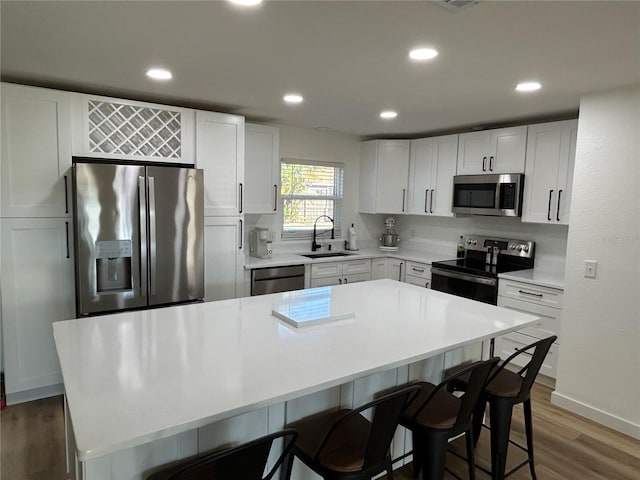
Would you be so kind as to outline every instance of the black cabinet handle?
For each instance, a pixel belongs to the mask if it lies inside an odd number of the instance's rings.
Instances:
[[[64,179],[65,199],[65,214],[67,214],[69,213],[68,204],[68,180],[67,175],[64,175]]]
[[[434,190],[432,188],[430,196],[430,213],[433,213],[433,194]]]
[[[518,290],[518,293],[528,295],[537,297],[542,298],[543,296],[543,294],[538,294],[529,292],[522,290]]]
[[[240,240],[239,245],[239,249],[242,249],[243,247],[243,221],[241,218],[239,221],[239,238]]]
[[[524,354],[529,356],[533,356],[533,354],[529,352],[522,350],[516,347],[513,349],[517,352],[520,352]]]
[[[425,192],[424,208],[424,212],[427,213],[428,213],[428,209],[427,205],[428,201],[428,195],[429,189],[426,189]]]
[[[243,184],[241,183],[239,183],[239,213],[243,213]]]
[[[402,212],[406,211],[405,210],[405,197],[406,189],[403,189],[402,192]]]
[[[556,220],[559,221],[560,221],[559,212],[560,209],[561,195],[563,191],[561,188],[558,192],[557,209]]]
[[[338,279],[340,286],[342,283],[342,279],[340,278]]]
[[[277,185],[274,184],[274,205],[273,210],[274,212],[277,211]]]
[[[550,221],[552,220],[550,215],[551,201],[553,190],[550,190],[549,192],[548,209],[548,220]]]
[[[70,257],[69,237],[69,222],[67,221],[65,221],[66,239],[66,250],[67,250],[66,254],[66,258],[69,259]]]
[[[484,157],[483,158],[482,171],[486,171],[486,162],[487,158],[486,156]]]
[[[493,171],[493,162],[494,158],[492,155],[489,160],[489,170],[492,171]]]
[[[348,280],[345,276],[344,281],[345,282],[343,283],[348,284]]]
[[[398,281],[401,281],[402,272],[403,262],[400,262],[399,265],[399,276]]]

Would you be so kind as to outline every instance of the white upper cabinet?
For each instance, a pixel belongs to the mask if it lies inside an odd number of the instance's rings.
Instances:
[[[231,216],[244,214],[244,172],[245,144],[244,117],[240,116],[202,111],[196,111],[196,167],[204,169],[205,205],[205,216]]]
[[[246,123],[245,128],[245,195],[244,199],[245,205],[245,213],[256,214],[273,214],[277,212],[280,180],[279,135],[279,129],[275,127],[252,124]]]
[[[456,164],[458,144],[458,134],[445,136],[420,139],[411,141],[411,151],[409,177],[408,213],[420,215],[451,216],[453,180],[456,170]]]
[[[460,134],[459,139],[457,170],[457,175],[463,175],[495,173],[524,173],[527,136],[527,126],[505,128]]]
[[[118,160],[149,161],[193,164],[194,160],[194,114],[193,110],[170,106],[105,97],[81,94],[72,94],[72,103],[73,155]]]
[[[1,142],[2,146],[1,159],[2,217],[68,217],[71,207],[71,185],[69,171],[71,160],[70,102],[68,93],[52,90],[3,83],[1,91]]]
[[[577,135],[578,120],[563,121],[539,124],[529,126],[524,189],[522,222],[568,224]]]
[[[376,213],[399,214],[407,212],[407,190],[410,150],[410,140],[374,140],[361,143],[360,185],[359,192],[359,212],[364,213]]]

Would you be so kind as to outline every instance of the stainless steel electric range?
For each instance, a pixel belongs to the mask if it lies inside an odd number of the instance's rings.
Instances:
[[[491,304],[497,305],[498,288],[498,274],[519,270],[534,268],[535,242],[530,241],[472,235],[468,235],[465,241],[466,253],[465,258],[432,263],[432,289],[472,299]]]

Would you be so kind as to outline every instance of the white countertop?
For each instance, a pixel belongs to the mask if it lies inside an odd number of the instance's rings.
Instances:
[[[368,248],[356,251],[348,251],[349,255],[311,259],[298,254],[287,253],[283,254],[274,254],[270,259],[261,259],[249,256],[245,256],[245,269],[265,268],[283,266],[303,264],[335,262],[363,259],[367,259],[385,257],[389,257],[429,264],[435,261],[450,260],[454,256],[448,256],[427,251],[402,248],[396,251],[385,251],[375,248]]]
[[[62,370],[69,409],[75,433],[78,458],[84,461],[186,431],[249,411],[342,384],[366,375],[412,363],[461,346],[473,343],[538,323],[537,317],[390,280],[378,280],[327,288],[332,312],[353,312],[353,317],[325,324],[296,329],[271,315],[272,308],[287,299],[292,292],[54,322],[54,336]]]
[[[556,270],[543,270],[535,268],[533,269],[517,271],[499,274],[498,277],[504,279],[513,280],[540,286],[564,290],[564,271]]]

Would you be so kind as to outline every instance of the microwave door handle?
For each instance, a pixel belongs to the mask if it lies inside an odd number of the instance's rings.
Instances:
[[[139,267],[140,291],[140,297],[146,297],[146,287],[147,267],[147,208],[146,193],[145,176],[138,176],[138,183],[139,215]]]
[[[155,184],[155,180],[154,177],[148,177],[149,187],[149,234],[150,252],[149,256],[150,266],[149,287],[151,296],[156,294],[156,279],[157,269],[156,260],[157,256],[156,219]]]
[[[548,207],[548,217],[547,215],[548,221],[551,221],[551,215],[550,211],[551,207],[552,195],[554,190],[550,190],[549,192]]]

